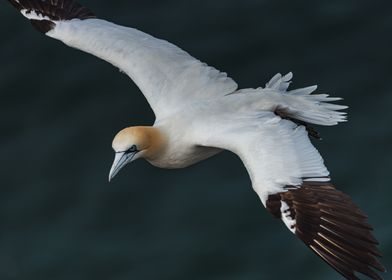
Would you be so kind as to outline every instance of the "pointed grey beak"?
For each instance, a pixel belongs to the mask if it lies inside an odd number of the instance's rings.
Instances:
[[[113,179],[124,166],[131,162],[137,153],[138,152],[130,152],[132,153],[124,152],[119,152],[115,154],[115,158],[112,166],[110,171],[109,178],[109,182]]]

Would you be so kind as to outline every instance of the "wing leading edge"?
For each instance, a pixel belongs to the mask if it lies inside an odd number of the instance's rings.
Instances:
[[[153,37],[136,29],[120,26],[110,22],[96,18],[90,10],[71,0],[9,0],[38,30],[51,37],[59,40],[70,46],[94,55],[114,65],[124,72],[133,80],[143,93],[157,116],[162,117],[169,115],[179,107],[196,99],[216,97],[234,92],[238,87],[236,83],[224,73],[217,70],[196,59],[173,44]]]

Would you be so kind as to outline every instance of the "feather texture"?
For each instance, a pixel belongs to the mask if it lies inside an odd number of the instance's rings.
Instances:
[[[303,242],[332,267],[348,279],[360,279],[355,275],[356,271],[374,279],[378,280],[382,279],[374,270],[385,272],[385,269],[377,259],[381,255],[377,248],[378,243],[371,233],[372,228],[367,222],[367,218],[351,200],[347,195],[335,189],[333,185],[328,182],[322,182],[304,181],[301,186],[289,187],[287,191],[271,195],[268,199],[266,205],[267,210],[276,217],[282,219],[290,230],[300,238]],[[287,222],[287,216],[292,221],[289,225]],[[288,207],[282,209],[282,204]]]
[[[317,88],[317,86],[313,86],[287,91],[293,77],[292,73],[288,73],[287,75],[283,76],[280,74],[275,75],[266,85],[266,86],[262,91],[267,94],[274,95],[281,94],[281,102],[277,105],[276,110],[282,115],[307,123],[322,125],[336,125],[337,123],[346,121],[346,112],[339,112],[339,110],[343,110],[348,108],[347,106],[328,103],[341,100],[341,98],[335,98],[325,94],[312,94]]]
[[[138,30],[121,26],[99,19],[88,9],[72,0],[7,0],[15,7],[40,31],[73,47],[94,55],[111,63],[129,76],[139,87],[155,112],[157,119],[153,130],[160,133],[147,133],[145,129],[127,129],[117,138],[113,148],[124,155],[131,147],[138,147],[137,156],[145,158],[157,166],[167,168],[182,168],[210,157],[225,149],[236,153],[242,160],[251,178],[253,187],[268,210],[276,217],[282,219],[286,226],[317,254],[335,269],[348,279],[357,279],[356,272],[364,274],[373,279],[382,279],[374,270],[386,271],[377,259],[380,254],[376,248],[377,242],[371,234],[372,227],[366,222],[366,217],[348,197],[334,188],[329,182],[329,173],[319,153],[311,143],[307,133],[319,139],[318,133],[307,124],[333,125],[346,120],[345,113],[340,111],[348,107],[330,103],[341,99],[314,93],[318,86],[289,90],[292,73],[285,75],[277,74],[266,84],[265,88],[237,90],[237,84],[225,74],[203,63],[169,42],[155,38]],[[159,145],[152,145],[153,134],[160,135]],[[121,162],[122,155],[117,155],[115,162]],[[116,165],[113,174],[119,170]]]
[[[104,20],[96,19],[94,14],[72,0],[8,0],[42,32],[51,37],[59,40],[70,46],[94,55],[112,64],[128,75],[142,91],[155,113],[157,117],[166,117],[174,112],[173,108],[178,108],[186,103],[205,98],[211,98],[231,93],[237,89],[237,84],[225,74],[196,59],[176,46],[164,40],[160,40],[138,30],[117,25]]]

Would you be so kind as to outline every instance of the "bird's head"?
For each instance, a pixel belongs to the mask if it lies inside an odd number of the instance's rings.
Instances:
[[[162,147],[163,140],[162,134],[156,128],[150,127],[139,127],[131,127],[121,130],[115,137],[112,144],[115,153],[115,157],[109,176],[109,181],[111,181],[124,166],[133,161],[140,158],[152,158],[157,155]]]

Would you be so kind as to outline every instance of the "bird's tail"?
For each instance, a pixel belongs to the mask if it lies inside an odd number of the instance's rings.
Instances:
[[[266,86],[263,90],[265,93],[273,95],[280,100],[279,104],[276,109],[281,114],[290,118],[309,123],[328,126],[337,124],[346,121],[346,113],[340,111],[348,108],[347,106],[335,104],[331,104],[330,102],[341,100],[343,98],[331,97],[326,94],[312,94],[317,88],[317,86],[313,86],[292,90],[288,90],[293,74],[289,73],[284,76],[280,74],[275,75],[266,85]]]
[[[96,17],[92,11],[73,0],[8,0],[11,4],[21,12],[25,17],[29,19],[33,26],[41,32],[46,33],[53,29],[58,21],[64,21],[74,19],[87,19]]]

